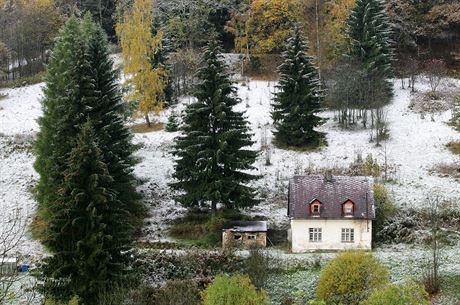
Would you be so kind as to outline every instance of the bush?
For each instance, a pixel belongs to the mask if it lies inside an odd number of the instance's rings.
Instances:
[[[194,210],[188,213],[185,217],[177,220],[173,225],[169,232],[171,236],[178,239],[187,244],[195,246],[206,247],[208,248],[220,245],[222,236],[222,230],[227,222],[235,220],[247,220],[248,218],[233,210],[219,210],[216,216],[212,216],[208,211]]]
[[[362,301],[366,300],[370,293],[377,289],[384,287],[389,281],[388,271],[372,254],[361,251],[348,251],[340,254],[334,259],[329,262],[321,273],[317,289],[317,298],[326,301],[327,304],[332,303],[348,305],[355,305]]]
[[[397,211],[396,207],[389,195],[387,190],[383,184],[375,184],[373,189],[374,193],[375,209],[376,217],[373,223],[373,240],[376,242],[380,241],[381,242],[385,241],[380,234],[378,233],[382,231],[386,223],[393,217],[394,217]]]
[[[23,77],[18,78],[14,80],[0,81],[0,88],[15,88],[20,87],[27,86],[39,83],[44,81],[44,77],[45,73],[44,72],[40,72],[40,73],[34,75]]]
[[[362,305],[397,305],[401,304],[408,305],[429,305],[428,294],[423,287],[412,281],[409,281],[401,285],[397,285],[393,284],[380,289],[373,292],[366,301],[363,302]]]
[[[258,291],[256,287],[251,282],[250,278],[248,276],[238,275],[233,276],[217,276],[213,282],[202,292],[203,305],[268,305],[269,303],[266,292],[262,289]]]
[[[172,253],[168,251],[151,251],[142,253],[136,263],[135,268],[142,271],[145,277],[149,279],[149,282],[158,283],[176,279],[193,279],[207,283],[219,273],[229,274],[238,272],[244,268],[243,262],[243,258],[235,255],[231,252],[197,251],[189,251],[185,254],[179,253]]]
[[[460,154],[460,141],[450,141],[446,146],[452,153],[456,154]]]
[[[153,304],[158,305],[196,305],[200,304],[200,290],[198,285],[195,281],[189,280],[174,280],[176,281],[171,281],[161,288],[146,287],[142,287],[139,289],[132,292],[130,298],[132,304],[139,305],[149,305]]]
[[[425,229],[420,227],[424,220],[421,214],[418,210],[411,208],[398,211],[394,217],[385,222],[384,226],[376,233],[376,237],[378,241],[385,241],[393,243],[412,243],[418,241],[422,236],[420,233],[420,229]]]
[[[44,305],[79,305],[80,303],[79,299],[77,296],[73,296],[68,302],[58,301],[51,299],[46,299]]]
[[[261,249],[251,249],[250,254],[246,261],[246,270],[253,284],[258,288],[263,288],[268,278],[270,270],[270,265],[269,256],[264,253]]]

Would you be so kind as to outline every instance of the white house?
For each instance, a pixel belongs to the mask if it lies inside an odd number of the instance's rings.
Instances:
[[[329,173],[325,175],[295,176],[289,182],[288,216],[290,220],[289,238],[292,244],[292,252],[303,252],[316,250],[371,249],[372,237],[372,221],[375,217],[375,209],[373,191],[373,179],[369,177],[355,177],[333,176]]]

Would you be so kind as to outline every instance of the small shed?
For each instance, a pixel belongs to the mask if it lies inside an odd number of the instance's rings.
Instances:
[[[259,247],[266,247],[267,233],[267,221],[235,221],[229,223],[224,227],[222,235],[222,245],[224,249],[234,247],[246,248]]]

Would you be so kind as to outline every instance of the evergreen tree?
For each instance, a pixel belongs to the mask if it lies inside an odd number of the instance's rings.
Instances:
[[[35,168],[40,176],[37,188],[37,195],[39,212],[46,222],[54,216],[48,208],[50,203],[56,201],[58,195],[55,191],[60,188],[63,180],[63,173],[67,167],[66,160],[70,152],[75,145],[75,141],[78,130],[89,109],[93,107],[97,100],[97,92],[95,92],[95,82],[90,64],[87,57],[87,48],[81,32],[80,23],[77,18],[71,17],[62,30],[51,55],[46,78],[46,85],[44,89],[44,98],[42,102],[43,115],[39,120],[40,131],[35,145],[36,157]]]
[[[291,37],[288,41],[286,50],[283,54],[284,62],[279,68],[280,79],[277,87],[279,91],[275,94],[273,105],[272,117],[274,121],[275,131],[275,140],[279,145],[300,147],[311,146],[318,146],[323,136],[320,132],[313,130],[323,122],[316,114],[321,111],[321,103],[322,97],[319,87],[319,83],[317,70],[313,64],[313,59],[306,54],[307,48],[300,29],[296,26]]]
[[[349,56],[361,62],[367,72],[369,78],[386,78],[391,76],[391,67],[393,59],[393,51],[391,47],[391,30],[384,4],[381,0],[357,0],[355,6],[347,20],[346,25],[346,29],[349,42]],[[392,88],[392,84],[387,81],[386,90],[389,96],[391,96]]]
[[[40,213],[46,220],[53,216],[47,210],[47,203],[54,201],[56,196],[55,191],[63,179],[62,174],[66,167],[65,161],[68,154],[74,146],[76,135],[79,131],[78,126],[84,123],[86,116],[90,117],[97,132],[98,142],[103,153],[104,161],[109,166],[111,176],[115,179],[115,188],[118,193],[119,199],[131,214],[132,224],[140,225],[142,221],[143,209],[139,201],[140,197],[135,188],[135,179],[133,173],[133,165],[137,162],[133,155],[135,148],[131,142],[132,136],[128,129],[124,126],[122,118],[122,101],[117,85],[117,75],[113,69],[113,64],[109,56],[106,37],[102,30],[94,24],[88,15],[82,23],[75,18],[71,18],[63,29],[54,49],[49,64],[43,103],[44,113],[43,117],[39,119],[40,129],[36,145],[37,158],[35,167],[40,176],[40,180],[37,188]]]
[[[179,127],[178,117],[177,116],[176,112],[172,112],[169,117],[168,120],[168,122],[165,128],[165,130],[169,132],[173,132],[178,131]]]
[[[134,230],[142,224],[143,209],[136,191],[133,170],[136,159],[132,156],[135,148],[131,143],[131,134],[122,121],[122,102],[117,86],[117,75],[113,70],[107,47],[107,40],[102,30],[93,23],[89,14],[83,22],[73,17],[66,23],[53,50],[48,68],[43,103],[43,116],[39,119],[40,130],[35,148],[37,157],[35,167],[40,176],[37,188],[39,212],[46,224],[45,241],[54,255],[47,267],[47,273],[67,291],[67,297],[77,293],[84,299],[93,299],[98,291],[124,274],[129,262],[127,260]],[[93,198],[100,205],[95,212],[82,213],[83,206],[91,203],[88,198]],[[91,187],[84,184],[92,181],[92,171],[76,171],[86,166],[95,171],[97,179]],[[70,225],[84,223],[80,231]],[[77,192],[86,199],[80,205]],[[92,269],[95,274],[94,281],[88,280]],[[89,131],[81,128],[85,123],[90,124]],[[104,270],[98,269],[93,265],[99,263]],[[89,165],[85,163],[91,161],[97,162]],[[86,153],[91,156],[78,157]],[[66,293],[58,289],[61,296]],[[90,237],[94,228],[94,237]],[[101,242],[110,244],[101,246]],[[99,254],[89,254],[93,251]]]
[[[212,41],[204,51],[204,65],[197,74],[200,81],[195,94],[197,101],[187,107],[183,125],[181,129],[183,135],[177,138],[174,153],[177,157],[174,176],[178,181],[172,184],[173,188],[182,191],[177,199],[183,206],[207,206],[210,202],[212,213],[216,211],[218,202],[222,204],[227,208],[237,209],[243,207],[252,206],[258,203],[255,190],[246,184],[257,177],[246,172],[254,168],[253,164],[257,156],[257,152],[247,149],[254,143],[248,130],[248,123],[241,112],[234,111],[233,107],[241,101],[236,96],[236,88],[232,85],[220,52],[220,47]]]
[[[155,38],[160,32],[162,37],[162,43],[155,48],[152,55],[151,62],[153,69],[161,69],[165,71],[163,78],[164,86],[163,90],[165,107],[168,107],[174,104],[174,95],[173,86],[172,69],[171,64],[168,63],[171,49],[171,45],[170,41],[167,36],[162,33],[160,29],[159,19],[154,17],[154,21],[152,27],[152,34]]]
[[[80,7],[83,12],[90,12],[94,19],[105,31],[107,35],[111,38],[115,38],[115,18],[114,20],[116,9],[116,0],[80,0]]]
[[[78,136],[76,145],[72,150],[66,163],[67,167],[63,174],[64,180],[61,187],[57,190],[58,199],[49,206],[53,216],[47,231],[45,243],[53,253],[45,268],[45,274],[56,281],[58,285],[51,286],[52,292],[59,297],[65,298],[77,294],[85,304],[97,304],[98,294],[106,288],[112,282],[120,279],[125,267],[120,262],[128,259],[129,234],[120,234],[120,228],[126,227],[121,232],[130,232],[124,219],[128,213],[122,209],[121,203],[117,198],[117,192],[112,188],[114,181],[109,173],[101,152],[96,143],[97,139],[90,121],[84,124]],[[113,232],[116,227],[118,232]]]
[[[132,134],[129,129],[125,126],[123,116],[124,107],[117,80],[119,76],[119,72],[114,70],[113,65],[108,46],[107,38],[105,34],[99,26],[92,22],[90,16],[86,15],[82,23],[84,32],[84,36],[88,38],[88,56],[91,67],[93,67],[93,75],[95,82],[95,87],[98,102],[93,106],[89,113],[94,123],[95,128],[97,131],[99,144],[103,153],[104,162],[107,164],[109,171],[115,182],[114,187],[118,194],[118,198],[130,213],[133,224],[137,228],[141,227],[144,214],[144,209],[140,201],[141,197],[136,190],[136,179],[133,173],[134,166],[138,161],[133,155],[136,148],[132,143]]]

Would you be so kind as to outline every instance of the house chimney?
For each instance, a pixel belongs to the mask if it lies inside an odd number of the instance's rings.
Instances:
[[[332,170],[326,170],[324,177],[325,182],[333,182],[333,179]]]

